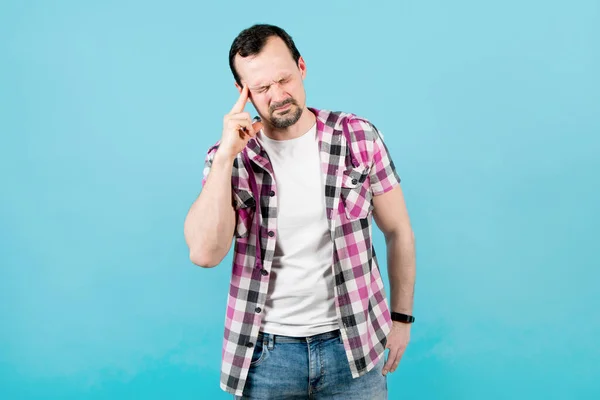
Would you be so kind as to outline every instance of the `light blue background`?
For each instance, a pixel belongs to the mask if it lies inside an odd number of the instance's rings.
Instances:
[[[400,368],[389,379],[391,399],[600,399],[599,293],[600,165],[600,6],[598,1],[393,1],[224,2],[220,3],[123,1],[5,1],[0,2],[0,230],[0,399],[54,398],[69,399],[230,399],[218,386],[224,315],[231,256],[216,269],[204,270],[190,264],[183,236],[183,220],[200,187],[205,151],[220,137],[222,118],[237,98],[226,57],[235,34],[256,22],[280,24],[293,36],[308,65],[306,87],[311,107],[350,111],[370,119],[381,129],[400,173],[417,239],[418,267],[413,336]],[[385,268],[385,246],[380,232],[375,246]]]

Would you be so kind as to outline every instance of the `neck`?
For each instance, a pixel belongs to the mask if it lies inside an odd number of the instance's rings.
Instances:
[[[309,109],[305,107],[299,120],[293,125],[284,129],[277,129],[267,123],[263,127],[263,133],[268,137],[275,140],[288,140],[298,138],[307,132],[316,122],[316,117]]]

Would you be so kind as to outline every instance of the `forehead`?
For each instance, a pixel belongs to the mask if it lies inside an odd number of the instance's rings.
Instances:
[[[263,85],[283,77],[297,71],[298,67],[285,43],[278,37],[273,37],[268,39],[266,44],[258,55],[243,58],[236,54],[235,62],[236,68],[240,76],[243,83],[247,83],[250,87]]]

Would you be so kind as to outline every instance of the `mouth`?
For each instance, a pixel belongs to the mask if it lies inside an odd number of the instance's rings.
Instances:
[[[292,106],[292,103],[288,103],[280,107],[275,108],[274,111],[281,111],[286,110]]]

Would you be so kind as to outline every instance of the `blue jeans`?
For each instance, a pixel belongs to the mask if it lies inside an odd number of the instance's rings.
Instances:
[[[298,338],[276,335],[261,332],[256,344],[248,376],[242,396],[234,399],[280,399],[284,400],[307,399],[380,400],[387,399],[387,379],[381,374],[385,356],[381,359],[377,366],[363,376],[353,379],[351,373],[339,330],[308,337]]]

